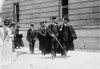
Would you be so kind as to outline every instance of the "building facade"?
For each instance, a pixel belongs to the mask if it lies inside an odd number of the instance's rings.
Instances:
[[[70,20],[71,25],[73,26],[78,36],[78,39],[74,41],[75,45],[75,48],[82,49],[87,49],[100,50],[100,0],[5,0],[3,6],[2,11],[2,15],[3,19],[5,17],[9,17],[13,18],[13,20],[17,22],[21,27],[22,32],[23,31],[25,39],[24,37],[24,44],[25,42],[27,46],[27,41],[25,40],[26,32],[30,25],[30,23],[34,23],[36,28],[40,27],[39,26],[39,22],[44,21],[49,21],[49,18],[52,16],[56,16],[59,21],[64,15],[68,15],[68,16]]]

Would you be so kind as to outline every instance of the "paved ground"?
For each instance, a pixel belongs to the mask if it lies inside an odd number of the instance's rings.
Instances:
[[[18,49],[16,50],[18,54],[18,57],[16,61],[10,64],[5,66],[1,66],[1,67],[0,69],[100,69],[100,60],[99,56],[100,58],[100,53],[95,51],[96,52],[86,51],[81,51],[77,50],[73,51],[69,51],[66,58],[60,56],[60,54],[57,54],[57,57],[54,59],[52,59],[50,54],[43,56],[40,51],[39,52],[36,48],[35,50],[35,54],[30,54],[28,48],[24,47],[26,48]]]

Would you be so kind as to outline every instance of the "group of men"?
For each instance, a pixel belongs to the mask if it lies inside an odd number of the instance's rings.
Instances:
[[[40,28],[36,29],[38,30],[34,29],[34,24],[32,24],[31,23],[30,28],[27,32],[27,39],[29,43],[30,52],[33,53],[34,53],[34,45],[37,38],[39,41],[39,49],[42,53],[43,55],[51,53],[53,58],[57,57],[56,56],[56,53],[60,53],[62,56],[66,56],[66,54],[68,51],[69,50],[74,50],[74,46],[73,42],[75,38],[76,40],[77,36],[72,26],[68,24],[69,22],[69,20],[67,16],[66,18],[65,16],[64,21],[62,25],[58,25],[57,20],[56,22],[56,17],[51,17],[50,20],[51,20],[51,24],[49,26],[46,21],[40,22]]]

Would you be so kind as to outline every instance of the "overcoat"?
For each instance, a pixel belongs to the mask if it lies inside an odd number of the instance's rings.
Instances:
[[[38,29],[38,33],[39,45],[39,49],[44,55],[46,52],[46,50],[49,44],[47,43],[49,42],[48,29],[47,27],[41,27]]]
[[[71,50],[74,50],[74,45],[73,41],[78,38],[77,37],[77,36],[75,31],[71,25],[69,25],[68,30],[68,36],[69,34],[68,39],[68,44],[69,48],[67,49]]]
[[[62,31],[59,32],[59,40],[62,45],[63,45],[63,41],[67,42],[66,43],[66,51],[70,50],[74,50],[74,43],[73,42],[77,37],[76,33],[71,25],[67,25],[66,28],[63,24],[62,26]],[[63,49],[59,46],[57,50],[59,54],[60,53],[61,53]]]
[[[20,30],[18,29],[16,29],[15,40],[15,45],[19,47],[22,46],[20,47],[24,47],[24,44],[22,38],[23,38],[23,34],[19,34]]]
[[[55,38],[51,36],[53,33],[58,40],[59,31],[59,27],[56,23],[56,25],[50,24],[48,27],[48,45],[46,49],[46,54],[52,53],[52,47],[53,43],[55,47],[56,46],[55,48],[57,49],[58,45],[57,46],[57,42],[55,43],[56,39],[55,41]]]

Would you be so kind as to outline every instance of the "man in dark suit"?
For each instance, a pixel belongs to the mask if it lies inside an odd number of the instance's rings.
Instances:
[[[34,46],[36,39],[37,34],[35,29],[34,28],[34,24],[30,24],[30,28],[27,32],[27,39],[29,43],[29,49],[31,54],[34,54]]]
[[[59,33],[59,29],[58,24],[56,21],[56,17],[51,17],[50,19],[52,22],[53,23],[48,26],[51,31],[50,34],[51,38],[51,42],[52,52],[52,57],[55,58],[56,56],[58,43],[55,38],[56,37],[57,39],[59,34],[57,33]]]

